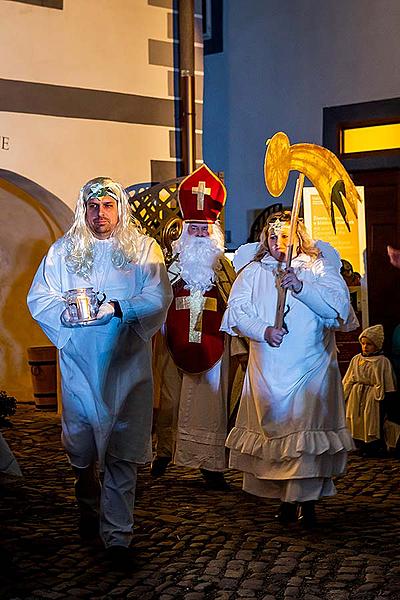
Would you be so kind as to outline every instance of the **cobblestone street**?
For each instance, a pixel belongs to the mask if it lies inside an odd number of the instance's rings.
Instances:
[[[59,417],[54,413],[43,413],[28,405],[19,405],[11,427],[2,430],[24,473],[24,479],[5,483],[0,488],[1,564],[0,599],[69,599],[132,598],[169,600],[181,598],[187,600],[253,598],[268,600],[351,600],[400,599],[400,491],[399,460],[395,458],[366,459],[354,454],[350,459],[347,476],[337,483],[337,497],[320,502],[317,508],[319,527],[313,531],[305,531],[298,524],[285,528],[275,522],[276,502],[256,498],[241,492],[241,475],[233,471],[228,474],[230,492],[207,491],[199,472],[173,467],[161,479],[151,479],[148,466],[140,470],[137,496],[134,546],[138,564],[132,575],[113,571],[100,544],[82,544],[77,532],[78,512],[73,493],[73,478],[64,452],[61,446]]]

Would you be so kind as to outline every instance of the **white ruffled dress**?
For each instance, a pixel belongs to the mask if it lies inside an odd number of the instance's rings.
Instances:
[[[322,258],[313,261],[306,255],[300,255],[291,262],[298,277],[304,284],[300,294],[287,293],[288,313],[285,320],[289,331],[279,348],[274,348],[264,341],[265,328],[274,324],[277,300],[276,279],[277,261],[270,256],[264,257],[261,262],[252,262],[241,271],[233,286],[221,329],[231,335],[240,334],[249,338],[250,344],[249,362],[236,423],[225,444],[230,448],[230,467],[244,472],[243,489],[258,496],[277,498],[286,502],[315,500],[336,493],[332,478],[345,473],[348,451],[354,447],[350,434],[346,427],[342,384],[337,362],[334,329],[348,318],[350,307],[348,290],[337,268]]]

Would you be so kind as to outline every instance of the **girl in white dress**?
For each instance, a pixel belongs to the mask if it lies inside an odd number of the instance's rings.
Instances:
[[[242,335],[249,338],[250,348],[249,361],[236,423],[226,442],[230,450],[230,466],[244,472],[243,490],[259,496],[280,499],[279,520],[284,523],[295,521],[299,512],[305,525],[315,524],[314,504],[316,500],[336,493],[332,477],[343,474],[346,467],[347,451],[354,447],[346,426],[342,384],[337,362],[334,330],[347,320],[350,308],[349,293],[338,266],[327,260],[309,237],[302,223],[298,224],[298,234],[291,268],[285,269],[291,213],[285,211],[270,216],[261,237],[259,249],[253,260],[242,269],[233,285],[221,329],[232,335]],[[274,326],[279,285],[287,289],[285,329]]]

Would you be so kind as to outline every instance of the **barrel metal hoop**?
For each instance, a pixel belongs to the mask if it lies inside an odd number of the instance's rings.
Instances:
[[[53,360],[51,361],[28,361],[28,364],[31,366],[38,366],[51,365],[55,365],[57,361]]]

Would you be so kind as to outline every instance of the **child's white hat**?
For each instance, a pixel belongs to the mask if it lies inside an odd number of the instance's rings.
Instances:
[[[378,324],[367,328],[360,334],[358,339],[361,343],[361,338],[365,337],[369,340],[376,346],[378,351],[382,350],[384,339],[384,330],[382,324]]]

